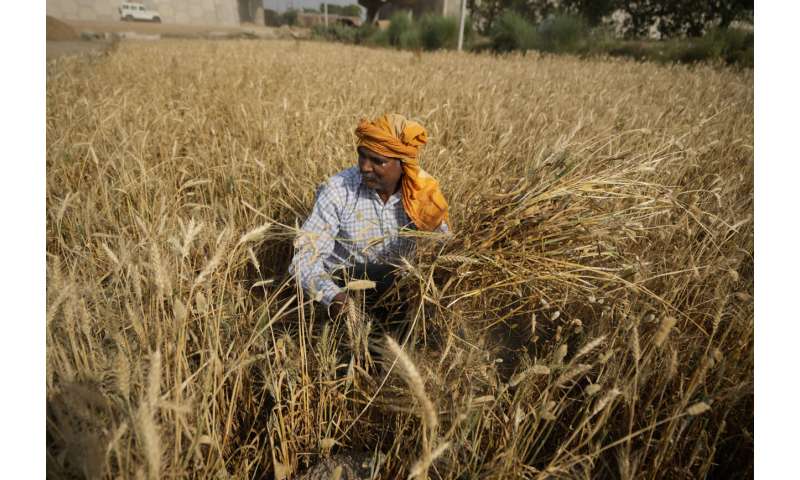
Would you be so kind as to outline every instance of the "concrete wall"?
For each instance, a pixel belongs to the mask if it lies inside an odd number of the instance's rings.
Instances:
[[[238,0],[238,13],[240,21],[264,25],[264,12],[262,0]]]
[[[145,0],[137,3],[144,3],[146,8],[158,11],[163,23],[235,26],[240,24],[239,18],[237,0]],[[123,2],[122,0],[47,0],[46,7],[47,14],[61,19],[74,20],[91,20],[106,21],[119,20],[118,9]]]

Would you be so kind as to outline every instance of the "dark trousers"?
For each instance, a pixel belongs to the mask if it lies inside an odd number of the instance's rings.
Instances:
[[[382,329],[390,330],[397,329],[404,320],[407,308],[407,303],[397,291],[393,289],[397,279],[397,275],[393,266],[377,264],[357,264],[353,266],[337,270],[332,275],[334,281],[340,288],[344,288],[349,280],[369,280],[374,281],[376,285],[374,289],[368,289],[363,291],[366,310],[376,321]]]

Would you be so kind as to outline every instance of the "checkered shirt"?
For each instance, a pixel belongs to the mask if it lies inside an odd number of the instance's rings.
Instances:
[[[341,290],[332,280],[330,273],[339,268],[365,263],[370,264],[389,264],[414,253],[415,239],[402,233],[417,230],[402,206],[402,191],[395,192],[385,204],[376,191],[363,185],[358,166],[343,171],[330,178],[318,191],[314,207],[295,242],[295,254],[288,272],[298,277],[304,290],[327,307]],[[437,231],[444,233],[449,231],[444,222]]]

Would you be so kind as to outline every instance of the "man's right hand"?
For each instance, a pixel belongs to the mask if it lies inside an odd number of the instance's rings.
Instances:
[[[335,296],[331,303],[329,307],[330,314],[333,319],[337,318],[344,310],[346,306],[347,302],[347,296],[346,292],[341,292]]]

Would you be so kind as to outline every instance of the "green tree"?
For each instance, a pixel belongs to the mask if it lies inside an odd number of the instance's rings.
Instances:
[[[621,7],[629,16],[625,26],[626,32],[629,36],[640,36],[646,34],[651,25],[657,25],[658,31],[663,37],[688,36],[699,36],[705,33],[708,26],[716,26],[726,28],[735,20],[752,18],[754,4],[753,0],[630,0],[621,3]]]
[[[483,33],[491,32],[493,24],[500,15],[507,11],[513,11],[531,23],[539,24],[545,20],[559,14],[577,15],[583,17],[590,27],[599,25],[604,17],[619,9],[628,14],[623,28],[627,36],[637,37],[646,35],[652,26],[656,25],[659,32],[663,37],[686,36],[698,36],[703,34],[709,26],[728,27],[734,20],[752,19],[754,0],[469,0],[468,4],[479,29]]]
[[[400,46],[400,40],[404,33],[414,28],[414,26],[408,16],[408,15],[402,12],[395,12],[390,19],[390,24],[387,31],[389,42],[392,46]]]
[[[366,16],[368,23],[376,20],[379,9],[384,6],[387,2],[387,0],[358,0],[358,4],[363,7],[367,10]]]
[[[498,52],[507,52],[515,50],[527,50],[534,47],[536,40],[536,32],[534,26],[513,9],[507,9],[495,17],[489,32],[492,42],[492,48]]]
[[[378,11],[385,5],[390,4],[396,7],[412,10],[419,7],[427,1],[425,0],[358,0],[358,4],[365,8],[367,11],[367,21],[371,22],[377,19]]]
[[[564,10],[563,5],[564,1],[554,0],[468,0],[467,4],[473,17],[476,19],[478,30],[485,34],[490,33],[495,22],[501,15],[510,10],[531,23],[537,24],[547,18]]]
[[[282,18],[284,24],[292,26],[296,25],[298,21],[298,10],[290,9],[283,13]]]
[[[344,6],[340,10],[342,15],[360,17],[362,12],[361,7],[355,4]]]
[[[727,28],[734,20],[744,20],[752,22],[754,13],[754,0],[718,0],[711,2],[712,8],[719,19],[721,28]]]
[[[361,17],[361,7],[355,4],[348,5],[344,6],[333,4],[328,4],[328,13],[336,15],[350,16]],[[320,4],[319,11],[324,12],[325,3],[324,2]]]
[[[621,0],[563,0],[561,3],[564,12],[583,17],[589,25],[593,27],[599,25],[603,18],[611,14],[620,7]]]

